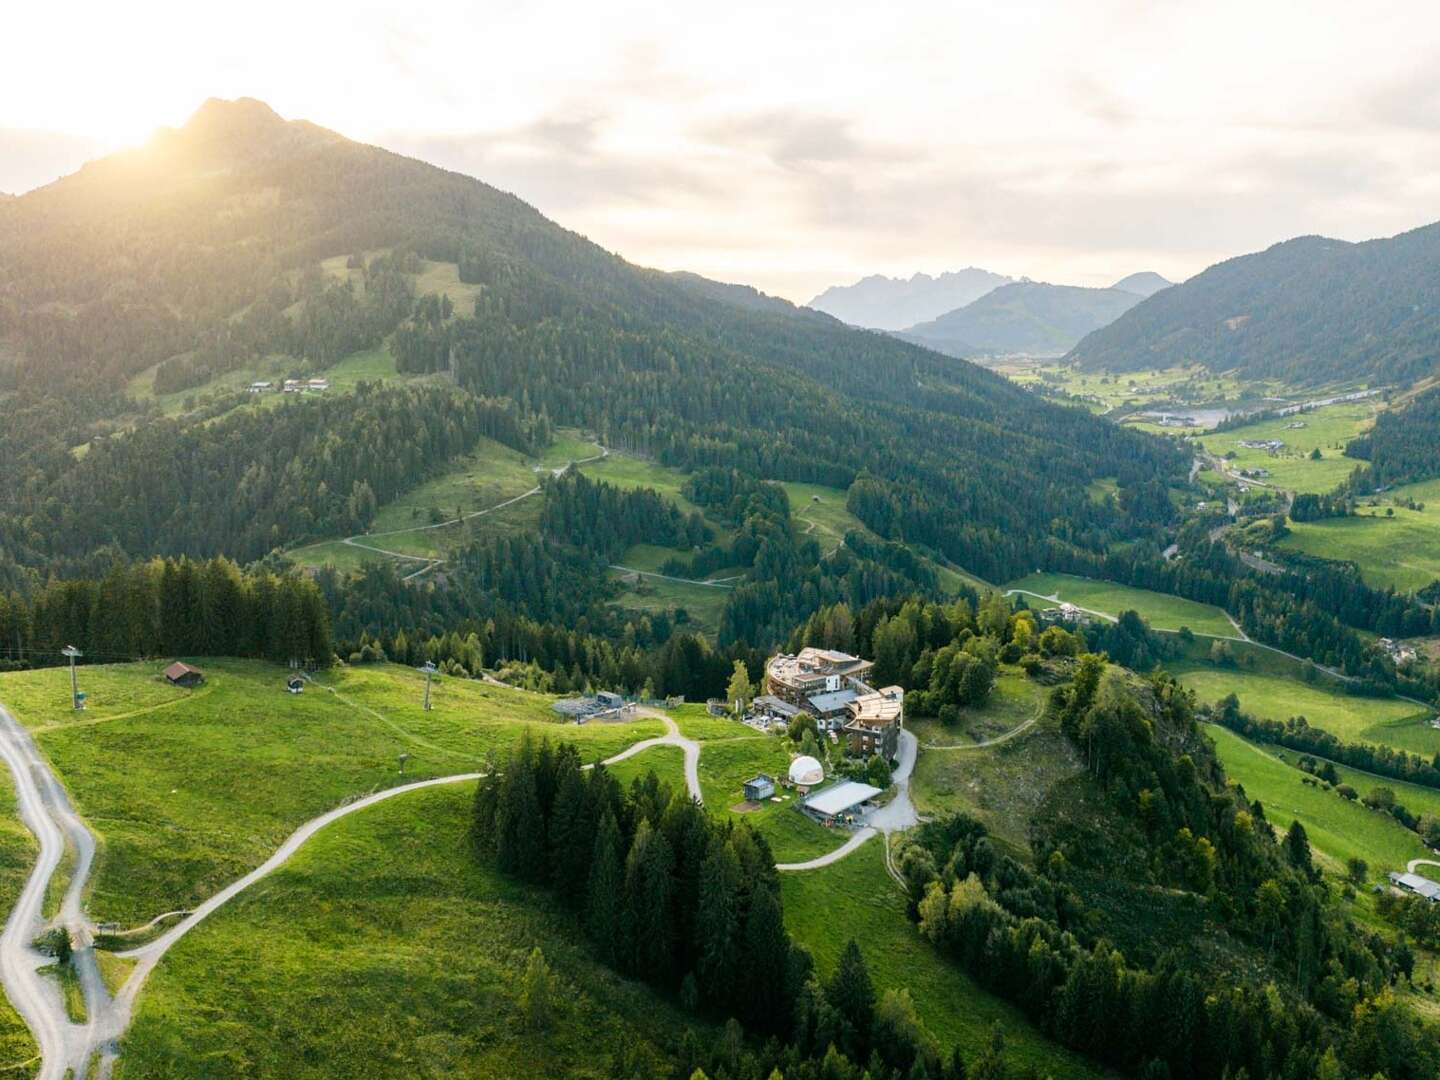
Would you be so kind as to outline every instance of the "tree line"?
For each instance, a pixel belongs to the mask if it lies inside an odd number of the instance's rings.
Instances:
[[[329,610],[316,583],[296,575],[277,575],[261,570],[243,572],[226,558],[198,562],[182,558],[117,564],[102,579],[53,580],[30,597],[0,594],[0,664],[19,668],[64,663],[59,650],[70,644],[82,650],[90,662],[120,662],[163,656],[245,656],[285,663],[294,660],[328,664],[333,655]]]
[[[858,1077],[861,1062],[869,1065],[871,1077],[964,1077],[963,1059],[944,1061],[906,994],[891,992],[879,999],[859,948],[852,940],[830,980],[818,979],[811,956],[787,934],[775,862],[765,838],[746,824],[718,820],[649,773],[624,790],[601,763],[586,771],[573,743],[535,742],[525,735],[514,750],[492,764],[475,788],[470,836],[476,857],[510,877],[550,890],[569,907],[595,954],[613,969],[656,986],[694,1014],[736,1019],[751,1036],[771,1038],[758,1057],[735,1046],[731,1074],[723,1059],[689,1039],[679,1055],[687,1066],[717,1068],[717,1075],[756,1076],[763,1063],[793,1077]]]

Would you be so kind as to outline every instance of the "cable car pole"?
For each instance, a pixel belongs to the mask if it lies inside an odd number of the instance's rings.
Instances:
[[[438,670],[436,666],[433,662],[428,661],[418,669],[421,672],[426,676],[423,707],[424,711],[431,711],[430,695],[431,685],[433,676]]]
[[[72,707],[76,710],[83,710],[83,702],[78,690],[78,686],[76,666],[76,659],[84,655],[81,651],[72,645],[67,645],[61,651],[63,655],[69,658],[72,689]]]

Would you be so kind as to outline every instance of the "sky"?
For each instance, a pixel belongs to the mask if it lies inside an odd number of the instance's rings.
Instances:
[[[1440,218],[1440,7],[1431,2],[1042,0],[996,2],[658,3],[450,2],[409,5],[256,0],[236,5],[49,1],[7,9],[0,79],[0,191],[22,192],[71,171],[93,155],[141,142],[159,125],[179,125],[207,96],[261,98],[281,113],[477,176],[637,263],[747,283],[802,303],[825,287],[875,273],[900,276],[973,266],[1040,280],[1100,286],[1144,268],[1181,280],[1220,260],[1309,232],[1356,240],[1393,234]]]

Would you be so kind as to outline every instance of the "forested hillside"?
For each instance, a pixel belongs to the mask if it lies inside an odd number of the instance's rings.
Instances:
[[[1248,378],[1277,378],[1299,385],[1358,378],[1403,385],[1433,372],[1440,357],[1440,223],[1385,239],[1354,243],[1313,236],[1290,240],[1258,253],[1225,260],[1178,286],[1158,292],[1110,325],[1092,332],[1069,355],[1086,369],[1129,371],[1200,363],[1217,372],[1235,369]]]
[[[1025,281],[1003,285],[968,305],[907,329],[902,336],[954,356],[1019,354],[1055,356],[1066,351],[1090,331],[1109,323],[1138,302],[1142,295],[1117,288],[1095,289]]]
[[[1085,548],[1153,532],[1153,521],[1117,518],[1084,495],[1092,479],[1118,475],[1122,488],[1181,475],[1181,456],[1164,443],[1040,401],[985,371],[739,288],[637,269],[485,184],[277,116],[260,102],[208,102],[186,126],[7,204],[0,213],[0,337],[18,361],[5,373],[0,452],[23,467],[0,501],[0,560],[36,569],[103,548],[117,556],[230,553],[247,560],[329,528],[353,528],[371,503],[415,483],[480,433],[518,441],[554,422],[586,427],[607,442],[688,469],[720,465],[760,477],[848,486],[863,475],[867,493],[855,512],[886,538],[908,540],[897,506],[924,507],[957,525],[926,539],[961,564],[999,579],[1029,567],[1056,541]],[[312,371],[389,337],[401,372],[445,371],[458,389],[257,411],[201,422],[158,423],[125,395],[131,375],[157,365],[156,380],[187,387],[271,353],[303,358]],[[413,292],[420,259],[452,264],[473,298],[462,307]],[[320,273],[321,259],[348,261],[343,277]]]
[[[1345,455],[1368,464],[1368,468],[1359,465],[1346,486],[1353,491],[1363,493],[1440,476],[1440,388],[1432,388],[1418,395],[1402,408],[1380,412],[1372,429],[1346,445]]]

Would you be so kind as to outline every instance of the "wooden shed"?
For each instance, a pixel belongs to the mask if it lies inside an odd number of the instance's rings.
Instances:
[[[204,675],[200,670],[182,662],[177,661],[166,668],[163,674],[167,681],[174,685],[186,688],[193,688],[201,684],[204,680]]]

